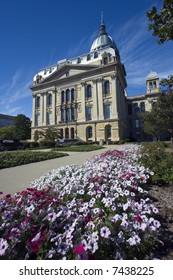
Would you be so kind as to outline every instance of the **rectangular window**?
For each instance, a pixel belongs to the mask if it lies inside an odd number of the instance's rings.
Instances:
[[[133,104],[134,114],[136,114],[140,112],[140,110],[138,104],[139,103],[135,103]]]
[[[104,104],[104,117],[105,119],[109,119],[110,117],[110,104]]]
[[[103,62],[104,65],[108,64],[108,57],[104,57]]]
[[[141,120],[137,119],[135,121],[135,127],[138,128],[140,127],[140,121]]]
[[[92,120],[92,107],[86,107],[86,120]]]
[[[64,110],[62,110],[61,113],[61,122],[64,122],[65,121],[64,116]]]
[[[75,120],[74,108],[72,106],[71,111],[71,119],[72,121]]]
[[[69,108],[67,109],[66,110],[66,120],[69,121],[71,120],[70,115],[70,108]]]
[[[132,105],[130,104],[128,104],[128,115],[132,115],[133,110],[132,109]]]
[[[52,112],[48,112],[47,115],[47,124],[50,125],[52,124]]]
[[[35,118],[35,126],[40,126],[40,115],[39,114],[37,115],[36,113]]]

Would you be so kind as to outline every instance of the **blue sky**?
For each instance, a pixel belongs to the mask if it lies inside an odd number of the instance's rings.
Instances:
[[[103,12],[108,34],[114,39],[119,49],[122,62],[125,64],[127,75],[127,92],[129,96],[146,92],[146,77],[151,68],[158,73],[160,79],[173,73],[173,42],[167,42],[162,45],[157,45],[157,40],[147,29],[147,20],[146,13],[154,4],[161,8],[162,0],[92,0],[68,0],[64,1],[54,0],[6,0],[1,2],[0,13],[0,36],[1,40],[0,47],[0,113],[15,115],[22,113],[29,117],[32,117],[32,94],[29,88],[34,75],[46,66],[54,64],[59,60],[66,58],[71,58],[88,52],[94,39],[97,37],[101,19],[101,12]]]

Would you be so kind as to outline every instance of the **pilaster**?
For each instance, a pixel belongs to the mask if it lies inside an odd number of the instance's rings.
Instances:
[[[100,79],[97,79],[97,83],[98,97],[98,106],[99,116],[99,120],[104,120],[103,107],[103,95],[102,82],[102,78],[98,78]]]
[[[97,87],[96,80],[91,81],[93,82],[93,120],[98,120],[98,102],[97,91]]]
[[[36,105],[36,97],[37,96],[33,95],[33,103],[32,107],[33,105],[32,110],[32,127],[36,126],[35,125],[35,115],[36,111],[35,113]]]
[[[118,97],[117,86],[117,77],[116,75],[112,75],[111,77],[112,81],[112,109],[111,118],[118,118],[118,106],[117,101]]]

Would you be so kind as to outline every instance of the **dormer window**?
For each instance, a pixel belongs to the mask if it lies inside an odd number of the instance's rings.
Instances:
[[[108,57],[107,56],[103,58],[103,63],[104,65],[108,64]]]
[[[95,51],[94,54],[94,58],[98,58],[98,52]]]
[[[77,62],[77,64],[80,64],[81,63],[81,59],[82,58],[78,57]]]
[[[87,60],[88,62],[91,58],[90,54],[88,54],[87,56]]]

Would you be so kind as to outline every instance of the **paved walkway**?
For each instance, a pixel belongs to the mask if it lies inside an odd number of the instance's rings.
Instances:
[[[63,166],[70,165],[80,165],[84,163],[89,159],[96,155],[98,155],[110,149],[120,149],[122,145],[111,145],[109,146],[105,146],[105,148],[103,149],[93,151],[89,152],[66,152],[70,155],[61,158],[53,159],[35,163],[28,164],[20,166],[8,168],[0,170],[0,191],[1,191],[5,194],[11,193],[12,194],[25,189],[29,187],[31,182],[40,177],[49,171],[53,169],[56,169]],[[125,145],[122,146],[125,147]]]

